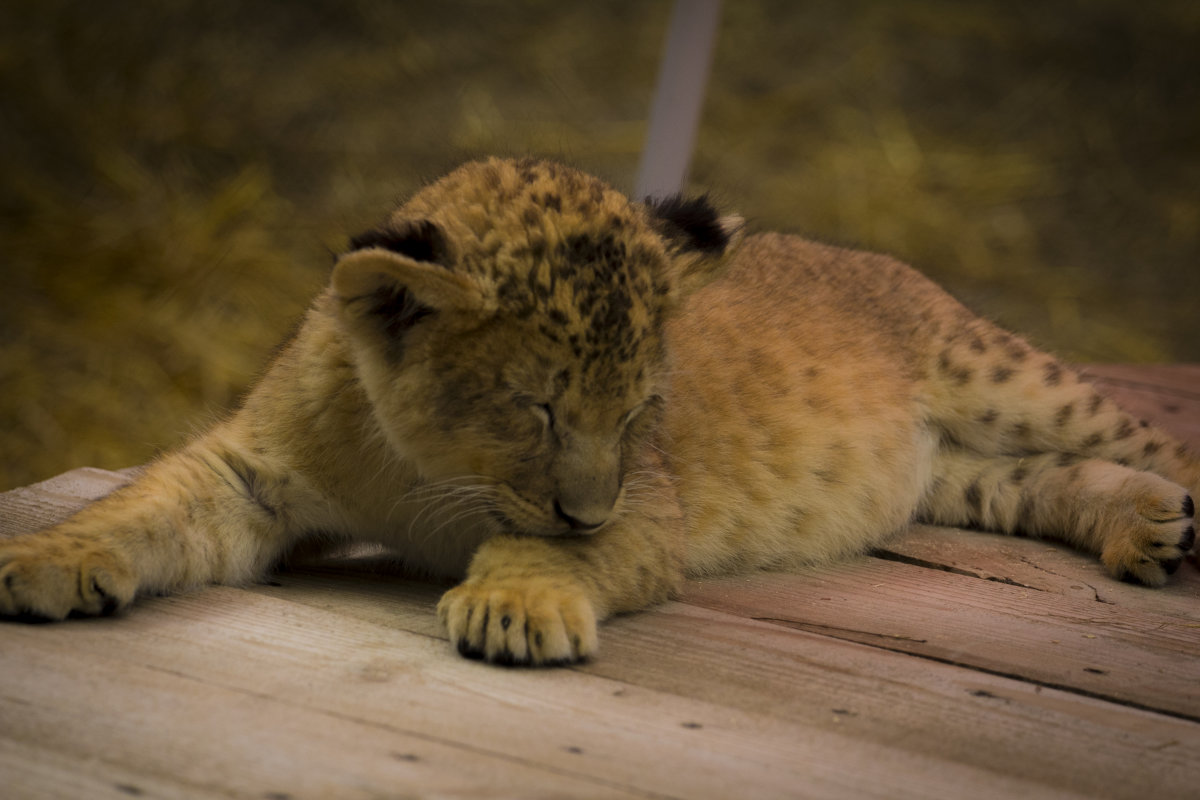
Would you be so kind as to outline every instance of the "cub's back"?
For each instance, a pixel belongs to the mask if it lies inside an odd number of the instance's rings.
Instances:
[[[691,565],[695,573],[728,558],[754,563],[819,561],[861,548],[863,529],[888,534],[908,521],[928,479],[934,439],[927,429],[923,379],[930,366],[936,331],[963,324],[971,316],[936,286],[909,268],[887,257],[843,250],[784,235],[768,234],[748,238],[735,254],[725,276],[696,293],[668,332],[673,362],[672,394],[668,401],[665,436],[691,529],[700,542]]]

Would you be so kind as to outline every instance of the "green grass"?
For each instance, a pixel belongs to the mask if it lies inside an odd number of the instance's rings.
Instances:
[[[142,462],[232,406],[325,279],[334,252],[406,194],[466,158],[490,153],[547,155],[568,160],[629,189],[638,158],[670,6],[665,2],[534,2],[402,3],[373,0],[110,2],[95,7],[51,0],[15,0],[0,7],[0,264],[0,488],[27,483],[84,464],[114,468]],[[780,228],[898,255],[924,269],[977,309],[1074,360],[1200,361],[1196,320],[1200,287],[1200,6],[1192,2],[1048,2],[1015,10],[1009,2],[756,2],[727,0],[691,182],[763,228]]]

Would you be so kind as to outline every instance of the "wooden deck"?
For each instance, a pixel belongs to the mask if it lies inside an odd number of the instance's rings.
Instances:
[[[57,625],[0,625],[0,797],[242,797],[246,798],[515,797],[761,798],[766,797],[1000,797],[1179,798],[1200,796],[1200,567],[1192,557],[1163,591],[1112,582],[1093,560],[1043,542],[920,527],[876,555],[828,569],[795,574],[757,574],[690,583],[683,600],[605,625],[600,658],[575,668],[542,670],[496,668],[460,659],[442,637],[432,611],[443,586],[408,582],[367,557],[283,573],[266,585],[147,600],[123,616]],[[1095,367],[1088,371],[1104,390],[1200,447],[1200,367]],[[0,496],[0,535],[37,528],[125,480],[119,473],[83,469]]]

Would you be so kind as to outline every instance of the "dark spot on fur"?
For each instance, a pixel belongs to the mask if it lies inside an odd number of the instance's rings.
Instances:
[[[561,198],[557,193],[546,193],[542,199],[542,204],[547,210],[551,210],[560,214],[562,209]]]
[[[1023,421],[1015,424],[1012,428],[1010,434],[1012,438],[1022,441],[1026,440],[1030,437],[1032,430],[1030,423]]]
[[[1010,380],[1014,374],[1014,370],[1008,367],[995,367],[992,371],[990,376],[993,383],[1004,383]]]
[[[398,761],[409,762],[417,762],[421,759],[418,755],[411,753],[402,753],[396,752],[391,754],[392,758]]]
[[[980,337],[974,336],[970,344],[970,349],[977,353],[983,353],[987,351],[987,346]]]
[[[999,412],[994,409],[989,409],[979,417],[979,421],[981,424],[988,425],[995,423],[999,416]]]
[[[1149,457],[1155,454],[1161,450],[1162,444],[1156,441],[1150,441],[1145,444],[1142,451],[1143,457]]]
[[[832,485],[843,483],[835,471],[831,469],[819,469],[812,472],[821,482]]]
[[[982,511],[982,493],[978,479],[969,485],[964,493],[964,499],[977,520],[980,516]]]
[[[699,251],[707,253],[720,253],[728,246],[729,238],[720,225],[719,215],[706,196],[686,200],[680,195],[675,195],[659,200],[647,200],[652,215],[663,223],[665,236],[683,251]]]
[[[1097,393],[1093,393],[1089,401],[1088,409],[1087,409],[1089,416],[1094,416],[1099,410],[1103,402],[1103,397]]]
[[[1068,403],[1057,410],[1054,419],[1054,424],[1056,428],[1061,428],[1065,426],[1073,414],[1074,410],[1074,403]]]
[[[1059,385],[1062,380],[1062,369],[1059,364],[1053,362],[1045,364],[1043,378],[1045,385],[1051,387]]]
[[[581,754],[584,752],[583,749],[577,746],[569,746],[565,748],[566,752],[573,754]]]
[[[688,729],[701,729],[703,726],[699,723],[689,721],[681,723],[681,726]]]
[[[1035,522],[1036,508],[1033,498],[1027,493],[1023,493],[1023,495],[1017,511],[1017,526],[1027,534],[1035,533],[1036,528]]]
[[[1059,453],[1056,459],[1056,466],[1063,467],[1069,466],[1075,463],[1079,460],[1078,456],[1072,453],[1062,452],[1064,453]]]
[[[1022,464],[1018,464],[1012,471],[1009,476],[1010,482],[1017,485],[1021,484],[1026,478],[1029,472],[1027,467]]]
[[[1097,432],[1087,437],[1082,443],[1082,449],[1089,450],[1095,448],[1105,441],[1102,433]]]
[[[351,250],[355,251],[375,247],[389,250],[418,261],[440,263],[445,263],[448,250],[445,239],[439,227],[429,220],[419,220],[397,229],[393,229],[385,227],[368,231],[351,239]]]
[[[1123,419],[1114,433],[1113,438],[1114,441],[1119,441],[1128,438],[1133,435],[1135,429],[1131,419]]]

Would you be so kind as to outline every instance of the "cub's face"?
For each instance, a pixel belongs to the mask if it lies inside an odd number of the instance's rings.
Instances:
[[[741,220],[719,218],[704,201],[669,201],[653,208],[634,204],[595,179],[555,164],[493,160],[464,167],[417,195],[380,228],[356,238],[335,269],[333,287],[359,375],[390,445],[431,484],[446,487],[444,498],[460,498],[464,513],[483,512],[508,531],[540,535],[580,534],[595,531],[620,514],[627,491],[636,483],[639,457],[655,427],[666,391],[667,351],[663,327],[686,293],[712,278]]]

